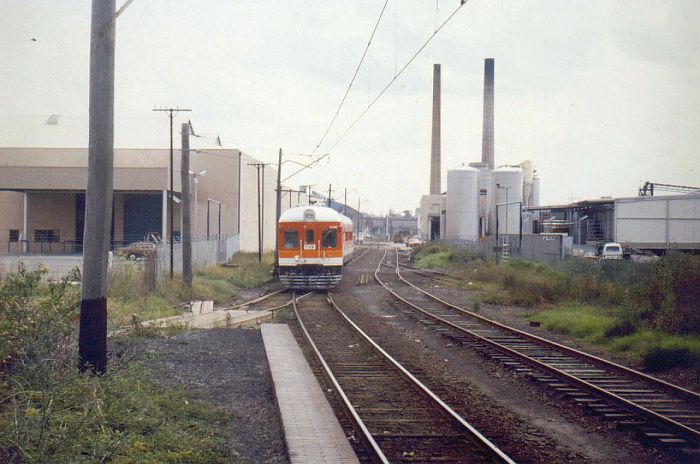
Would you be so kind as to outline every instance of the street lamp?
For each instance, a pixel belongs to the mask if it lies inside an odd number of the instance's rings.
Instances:
[[[189,173],[193,176],[194,188],[194,225],[195,223],[194,232],[194,236],[198,237],[197,233],[198,225],[198,189],[199,177],[203,177],[207,174],[207,170],[201,170],[203,171],[196,172],[190,171]]]

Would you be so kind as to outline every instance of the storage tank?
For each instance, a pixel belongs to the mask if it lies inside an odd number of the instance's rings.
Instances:
[[[489,215],[488,198],[487,194],[490,183],[490,179],[491,171],[487,163],[479,162],[473,162],[468,164],[469,166],[478,170],[479,182],[479,212],[481,228],[480,227],[481,236],[486,235],[488,227],[488,219]]]
[[[501,167],[491,172],[490,186],[488,191],[489,203],[489,228],[491,236],[496,234],[496,205],[506,203],[523,201],[523,174],[521,168],[507,167]],[[498,234],[518,234],[520,225],[520,209],[518,204],[510,204],[510,205],[498,207]]]
[[[462,168],[454,170],[448,170],[447,175],[446,224],[446,239],[477,240],[479,235],[479,171],[472,168]]]
[[[533,177],[533,182],[529,206],[537,207],[540,206],[540,180],[539,176],[535,174]]]

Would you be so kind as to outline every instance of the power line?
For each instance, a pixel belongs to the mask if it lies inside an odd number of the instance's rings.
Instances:
[[[337,117],[344,103],[355,80],[362,64],[365,58],[386,8],[388,0],[385,1],[370,37],[368,42],[364,50],[361,58],[355,70],[351,80],[329,124],[320,140],[313,150],[311,155],[314,155],[324,141]]]
[[[459,5],[435,30],[421,46],[411,57],[398,72],[372,101],[368,105],[363,111],[350,125],[333,144],[328,151],[332,151],[345,136],[364,116],[407,68],[439,32],[458,12],[469,0],[462,0]]]

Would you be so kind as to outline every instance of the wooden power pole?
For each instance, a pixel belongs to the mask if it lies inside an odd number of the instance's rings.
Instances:
[[[182,149],[181,160],[181,191],[182,195],[181,208],[182,228],[181,235],[183,274],[183,280],[188,290],[192,291],[192,255],[190,191],[189,144],[191,123],[182,123],[181,128],[181,145]]]
[[[274,265],[273,279],[278,280],[278,270],[279,272],[278,261],[279,256],[278,251],[279,244],[278,239],[279,232],[278,229],[279,220],[281,215],[281,196],[282,192],[281,187],[281,176],[282,154],[282,148],[280,147],[278,155],[276,199],[275,242]]]
[[[106,297],[109,247],[111,234],[113,191],[114,109],[115,24],[113,16],[115,12],[115,0],[93,0],[91,14],[89,101],[89,150],[83,255],[83,278],[80,311],[79,346],[79,366],[81,370],[91,370],[97,373],[105,373],[107,365],[107,301]]]

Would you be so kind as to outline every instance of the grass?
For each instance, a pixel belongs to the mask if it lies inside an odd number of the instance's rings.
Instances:
[[[227,266],[213,266],[196,273],[197,276],[213,280],[218,280],[225,281],[238,288],[251,288],[256,287],[266,282],[272,277],[272,270],[274,262],[274,258],[273,253],[265,253],[262,258],[262,262],[258,262],[258,255],[255,253],[237,253],[232,257]]]
[[[108,279],[108,306],[110,326],[115,328],[130,324],[132,319],[132,315],[136,315],[141,321],[182,314],[181,303],[193,300],[211,300],[218,304],[224,304],[231,300],[237,288],[250,288],[258,286],[270,279],[273,265],[273,253],[263,254],[263,261],[259,264],[256,253],[238,253],[233,256],[228,266],[213,266],[196,272],[193,278],[192,292],[189,292],[178,275],[172,280],[165,278],[158,280],[153,291],[146,290],[142,269],[135,263],[127,262],[115,267],[110,271]]]
[[[149,371],[133,360],[136,356],[134,335],[113,337],[110,341],[109,372],[98,376],[79,372],[77,364],[77,333],[80,292],[68,278],[58,282],[41,283],[46,270],[31,271],[20,270],[17,274],[6,275],[0,284],[0,414],[0,463],[90,462],[133,463],[212,463],[237,462],[228,444],[232,416],[189,395],[158,385]]]
[[[627,262],[590,262],[576,259],[563,261],[557,264],[545,264],[516,259],[503,263],[486,262],[479,256],[460,249],[451,249],[445,246],[432,244],[420,248],[414,257],[419,268],[448,269],[450,274],[461,279],[450,285],[475,291],[474,298],[475,306],[483,303],[524,306],[540,311],[532,319],[540,321],[547,329],[602,346],[607,350],[631,357],[640,362],[650,371],[659,372],[678,366],[695,368],[700,378],[700,257],[673,252],[652,264],[639,264]]]
[[[440,251],[440,252],[422,255],[417,258],[416,262],[416,266],[420,268],[441,269],[447,268],[449,264],[449,260],[451,255],[449,251]]]
[[[543,311],[535,314],[529,317],[530,321],[540,321],[544,327],[555,332],[598,343],[606,339],[606,333],[616,322],[616,318],[610,315],[611,311],[602,308],[585,305],[565,305],[556,309]]]

